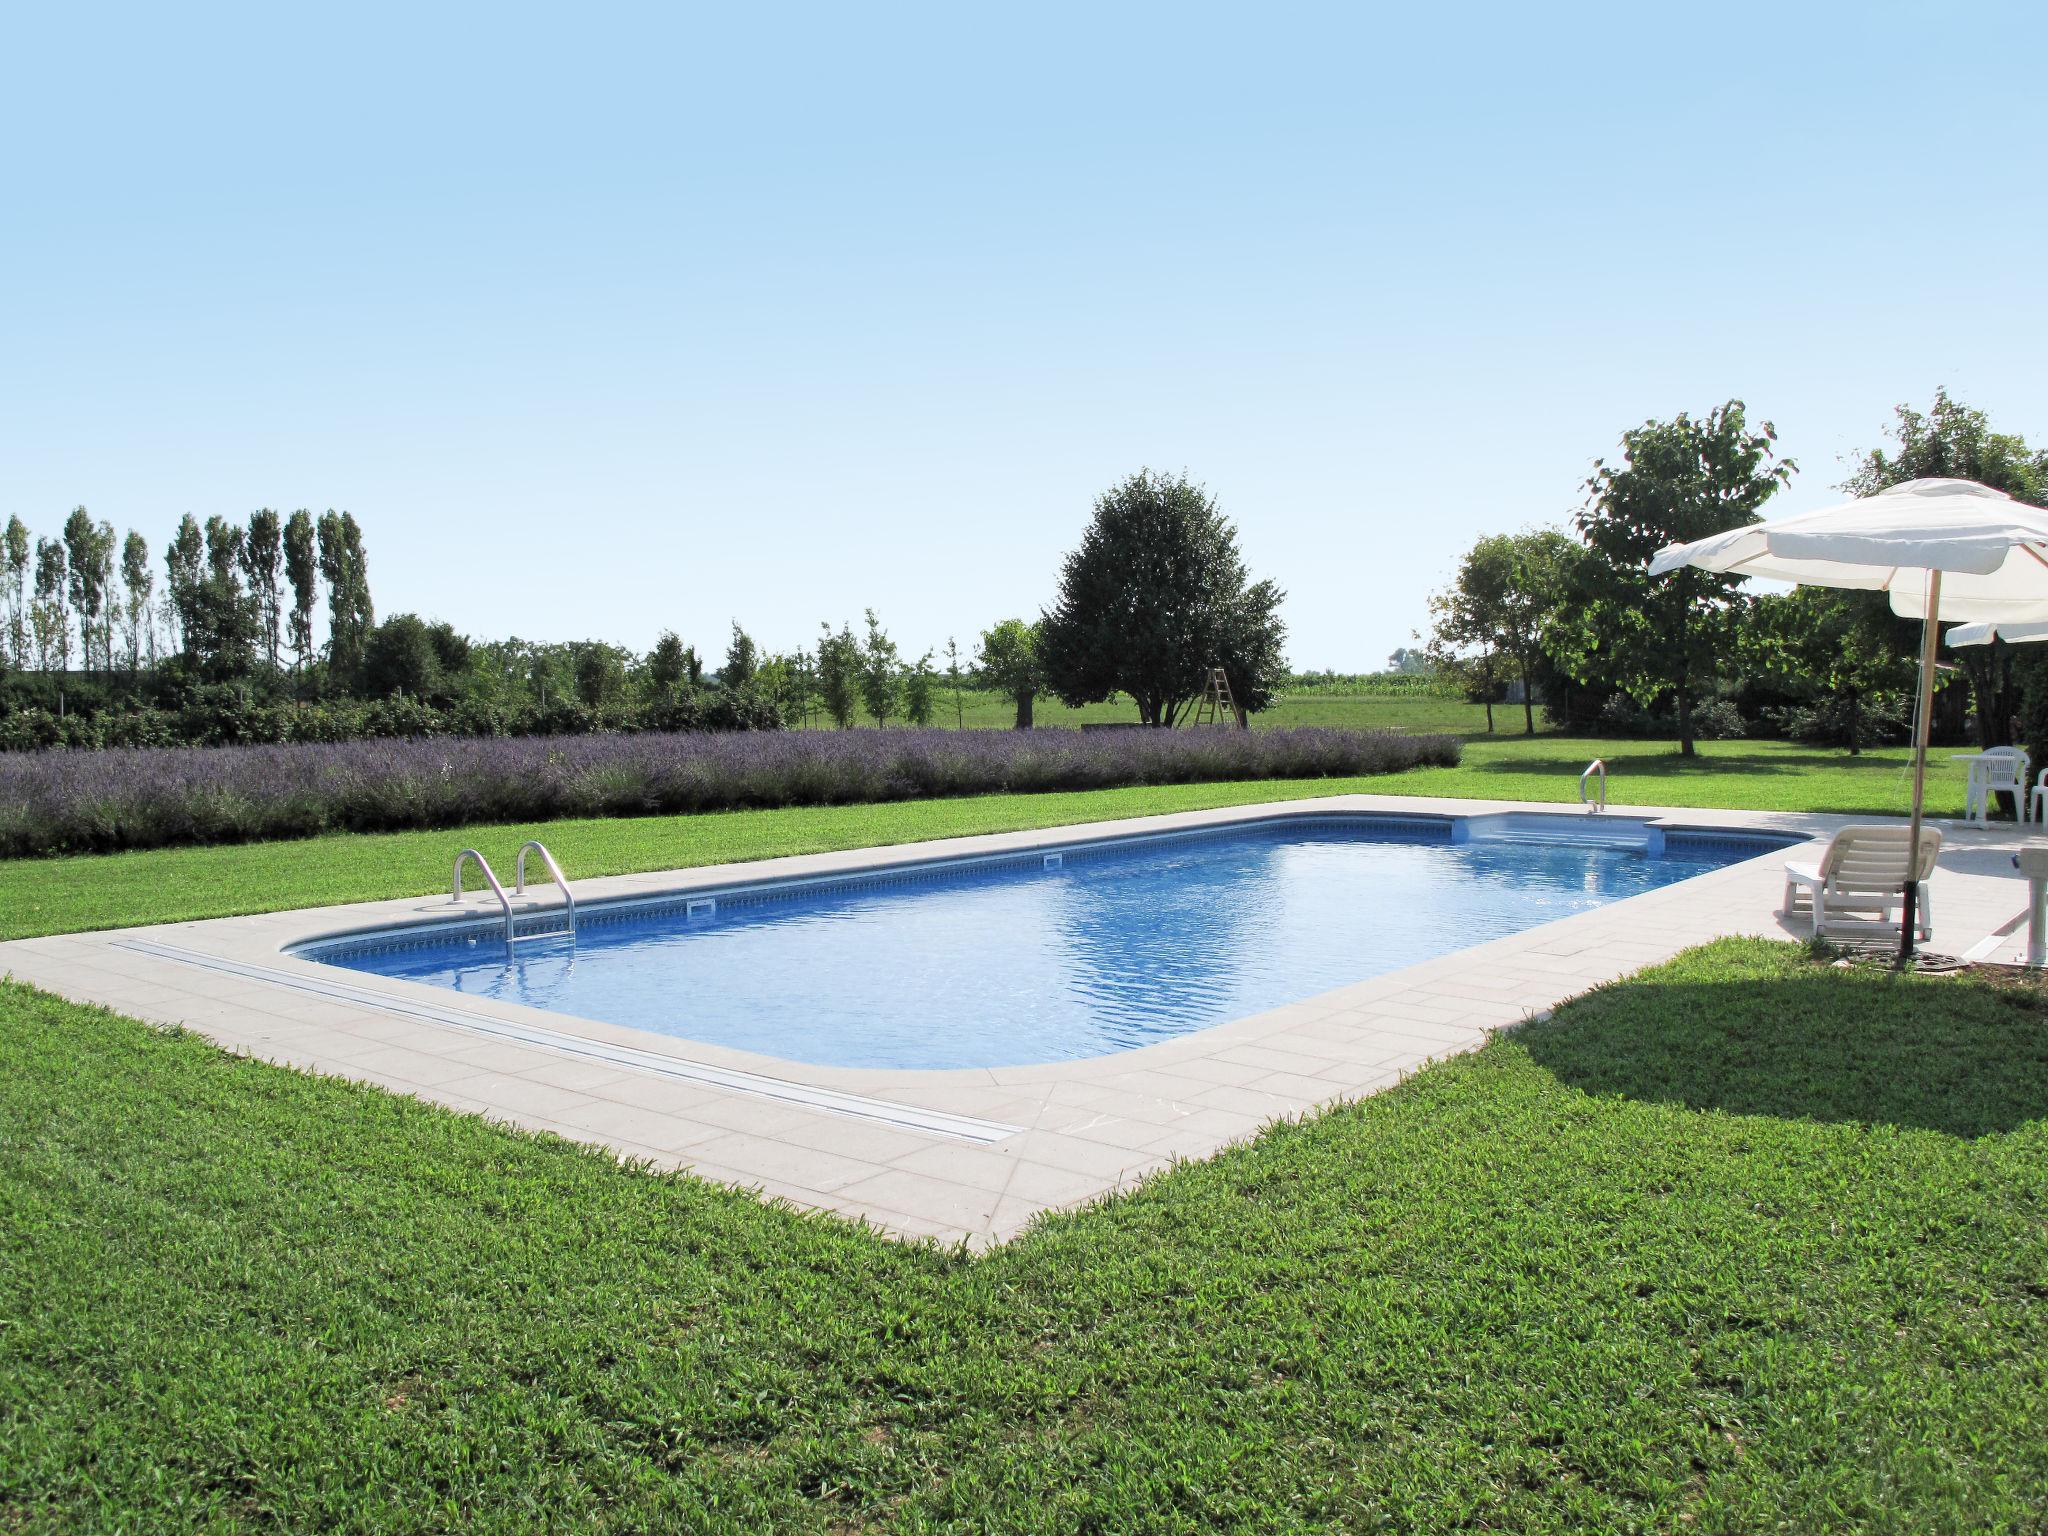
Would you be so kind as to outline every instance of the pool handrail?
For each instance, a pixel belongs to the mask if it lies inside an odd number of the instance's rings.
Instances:
[[[529,851],[536,852],[555,883],[561,891],[566,911],[568,936],[573,940],[576,932],[576,903],[568,881],[554,857],[544,844],[537,840],[528,840],[519,850],[515,871],[515,894],[525,895],[526,889],[526,860]]]
[[[500,903],[504,915],[505,934],[508,945],[514,941],[514,914],[511,901],[483,855],[476,848],[465,848],[456,856],[453,868],[451,902],[460,903],[463,898],[462,876],[465,863],[473,859]]]
[[[1607,806],[1607,769],[1604,759],[1595,758],[1581,774],[1578,781],[1578,792],[1580,803],[1591,813],[1596,814],[1604,812]],[[1587,779],[1597,772],[1599,776],[1599,790],[1597,804],[1587,802]]]

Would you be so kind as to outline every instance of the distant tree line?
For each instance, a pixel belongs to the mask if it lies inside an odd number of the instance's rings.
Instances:
[[[1463,556],[1451,584],[1433,597],[1425,657],[1433,670],[1491,709],[1512,691],[1520,697],[1524,731],[1534,731],[1536,702],[1560,728],[1674,736],[1687,756],[1698,738],[1768,733],[1848,748],[1906,738],[1919,625],[1892,615],[1884,593],[1801,587],[1787,593],[1751,593],[1738,579],[1687,568],[1654,580],[1646,572],[1655,550],[1757,521],[1798,467],[1776,454],[1774,428],[1749,424],[1742,401],[1731,401],[1703,415],[1647,422],[1623,434],[1619,462],[1597,462],[1570,533],[1549,529],[1484,537]],[[1899,406],[1888,446],[1863,454],[1841,489],[1862,496],[1916,478],[1953,477],[1981,481],[2034,505],[2048,505],[2048,454],[1991,427],[1986,415],[1938,392],[1929,412]],[[1956,652],[1957,668],[1939,692],[1932,726],[1938,739],[2048,748],[2048,648],[1999,644]]]
[[[971,658],[952,641],[907,658],[871,607],[860,624],[823,625],[813,648],[766,653],[735,620],[721,665],[712,669],[672,631],[643,656],[609,643],[474,639],[409,612],[376,619],[361,528],[349,513],[259,510],[244,522],[184,516],[164,552],[161,582],[143,536],[131,530],[117,548],[113,526],[76,509],[58,537],[36,539],[17,516],[4,533],[5,583],[0,588],[0,749],[335,741],[361,736],[578,734],[592,731],[773,729],[783,726],[932,725],[947,709],[963,724],[965,689],[992,690],[1011,702],[1017,727],[1030,728],[1041,694],[1075,705],[1128,695],[1145,725],[1170,726],[1185,718],[1216,665],[1225,668],[1239,704],[1261,710],[1286,679],[1277,587],[1251,578],[1214,498],[1184,477],[1140,471],[1101,496],[1078,550],[1066,560],[1055,601],[1035,620],[1008,617],[983,632]]]

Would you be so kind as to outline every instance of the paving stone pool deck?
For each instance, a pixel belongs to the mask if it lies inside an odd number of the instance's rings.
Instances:
[[[1778,917],[1785,852],[1776,852],[1247,1018],[1112,1056],[1038,1066],[936,1071],[876,1071],[799,1064],[317,964],[282,951],[317,936],[496,910],[488,890],[454,908],[446,895],[0,943],[0,971],[63,996],[160,1024],[185,1026],[238,1053],[380,1086],[534,1130],[543,1130],[908,1236],[983,1246],[1013,1237],[1041,1212],[1080,1204],[1255,1135],[1266,1123],[1368,1095],[1576,994],[1721,935],[1806,936]],[[589,902],[1085,842],[1138,833],[1333,813],[1467,816],[1509,811],[1577,816],[1555,805],[1351,795],[576,882],[578,901]],[[1947,841],[1932,887],[1935,950],[2006,961],[2023,950],[2026,888],[2010,865],[2023,829],[1944,827]],[[1609,814],[1671,824],[1823,837],[1858,818],[1614,806]]]

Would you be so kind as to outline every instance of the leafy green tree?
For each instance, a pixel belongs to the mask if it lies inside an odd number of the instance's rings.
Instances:
[[[585,705],[597,709],[615,702],[623,691],[626,677],[623,654],[615,647],[599,642],[586,642],[577,648],[575,663],[576,693]]]
[[[104,522],[95,524],[84,506],[78,506],[69,515],[63,531],[68,566],[67,579],[69,602],[79,631],[82,669],[112,672],[112,622],[111,585],[115,547],[112,527]]]
[[[963,677],[957,640],[950,635],[945,646],[948,659],[947,676],[950,689],[956,709],[956,729],[964,729],[964,702],[962,689]]]
[[[672,699],[680,690],[688,676],[687,652],[679,637],[672,631],[665,630],[659,637],[654,648],[649,654],[647,666],[649,681],[661,696]]]
[[[276,511],[264,508],[251,515],[241,550],[242,567],[256,611],[258,632],[269,664],[275,669],[281,662],[283,608],[280,581],[282,566],[282,521]]]
[[[373,628],[365,640],[361,677],[363,692],[372,699],[403,695],[422,701],[431,701],[443,693],[441,659],[428,624],[416,614],[403,613],[391,616]]]
[[[1932,407],[1924,414],[1903,404],[1896,407],[1892,451],[1881,448],[1867,451],[1841,488],[1861,497],[1918,478],[1957,478],[1973,480],[2003,491],[2030,505],[2048,507],[2048,450],[2030,450],[2023,436],[1994,431],[1985,412],[1954,401],[1944,389],[1937,389]]]
[[[1605,678],[1647,707],[1665,693],[1674,697],[1681,755],[1696,756],[1691,711],[1695,698],[1712,679],[1729,645],[1739,579],[1686,567],[1652,581],[1646,569],[1659,548],[1757,522],[1764,503],[1789,480],[1797,466],[1774,455],[1775,431],[1768,421],[1752,431],[1741,400],[1732,400],[1698,418],[1682,413],[1669,422],[1649,421],[1622,434],[1623,463],[1598,462],[1586,485],[1588,500],[1576,519],[1589,553],[1578,562],[1571,624],[1559,624],[1551,633],[1559,663],[1582,683]]]
[[[866,639],[859,652],[858,685],[861,699],[878,727],[885,726],[888,718],[896,712],[902,685],[900,657],[896,644],[880,626],[875,611],[871,608],[866,610]]]
[[[1033,726],[1034,699],[1045,683],[1038,657],[1038,626],[1013,618],[1001,621],[981,634],[976,666],[983,684],[1010,699],[1015,706],[1015,729],[1029,729]]]
[[[167,591],[179,649],[189,662],[197,659],[197,636],[203,624],[199,609],[204,578],[204,540],[199,524],[188,512],[182,518],[166,551]]]
[[[1860,497],[1919,478],[1958,478],[1978,481],[2036,507],[2048,507],[2048,450],[2031,450],[2022,436],[1994,431],[1985,412],[1960,404],[1938,388],[1931,409],[1924,414],[1904,405],[1897,406],[1892,433],[1894,448],[1867,451],[1842,488]],[[2048,657],[2039,646],[2024,647],[2024,661],[2002,640],[1985,646],[1963,648],[1957,655],[1974,697],[1979,746],[2009,744],[2015,718],[2040,712],[2027,708],[2026,693],[2048,694]]]
[[[932,666],[933,654],[927,651],[906,672],[903,679],[903,712],[908,723],[913,726],[924,727],[930,724],[934,713],[936,677]]]
[[[735,619],[731,626],[731,637],[720,679],[727,688],[743,687],[753,679],[757,668],[757,646]]]
[[[1804,585],[1787,594],[1763,594],[1752,602],[1739,651],[1751,671],[1780,679],[1819,697],[1833,697],[1844,705],[1847,748],[1851,756],[1861,753],[1865,702],[1875,696],[1909,693],[1917,676],[1912,625],[1892,615],[1883,594]]]
[[[819,682],[816,661],[810,652],[800,648],[786,656],[778,658],[780,683],[774,695],[785,717],[796,721],[800,727],[808,727],[818,702]]]
[[[824,710],[839,729],[849,729],[857,708],[862,670],[861,649],[849,626],[844,624],[836,635],[827,624],[823,626],[817,650],[817,667],[820,697]]]
[[[16,514],[10,517],[0,541],[0,559],[4,559],[4,575],[8,604],[6,633],[13,663],[17,668],[26,669],[30,658],[29,576],[33,557],[30,531]]]
[[[153,662],[155,653],[154,624],[152,613],[153,578],[147,542],[139,532],[130,529],[123,544],[121,565],[124,590],[122,606],[123,629],[127,642],[129,672],[132,677],[139,673],[143,661],[144,637],[148,636],[148,647]]]
[[[1426,660],[1457,671],[1470,689],[1476,685],[1488,709],[1488,730],[1492,730],[1492,703],[1508,680],[1522,683],[1526,734],[1533,735],[1534,682],[1544,663],[1547,636],[1566,599],[1577,547],[1560,532],[1540,530],[1516,535],[1494,535],[1480,540],[1462,559],[1454,585],[1430,598],[1434,626]],[[1484,659],[1476,672],[1471,669],[1476,659]]]
[[[1185,478],[1143,470],[1101,495],[1080,546],[1064,563],[1058,596],[1039,624],[1037,653],[1047,688],[1073,707],[1128,692],[1146,725],[1171,726],[1204,691],[1211,666],[1223,666],[1239,705],[1250,712],[1265,708],[1284,679],[1282,592],[1268,580],[1252,581],[1237,548],[1235,531],[1206,490]]]
[[[291,591],[291,604],[288,622],[288,639],[294,658],[294,670],[302,676],[310,664],[314,647],[312,617],[318,593],[319,568],[315,524],[308,510],[299,508],[285,523],[282,532],[282,555],[286,583]]]
[[[61,674],[68,671],[70,662],[70,628],[66,605],[68,566],[66,547],[59,539],[38,539],[36,546],[34,594],[31,610],[31,622],[39,670]]]
[[[188,642],[206,675],[214,681],[226,681],[246,676],[251,669],[257,633],[256,613],[240,581],[247,530],[217,515],[208,518],[205,529],[206,558],[188,622]]]
[[[360,529],[351,513],[328,511],[316,523],[320,570],[327,583],[330,633],[328,653],[330,671],[343,687],[355,687],[360,674],[364,646],[374,618]]]

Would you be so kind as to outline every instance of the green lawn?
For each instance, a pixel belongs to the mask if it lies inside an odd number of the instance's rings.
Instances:
[[[1906,752],[1899,748],[1860,756],[1773,742],[1702,743],[1698,759],[1681,759],[1669,743],[1501,735],[1469,740],[1461,766],[1366,778],[1251,782],[626,819],[573,821],[394,834],[342,834],[308,841],[0,862],[0,939],[420,894],[446,888],[454,853],[473,842],[505,873],[521,840],[544,837],[573,879],[1348,792],[1577,802],[1577,773],[1596,754],[1610,762],[1612,798],[1622,805],[1714,807],[1904,815],[1909,793]],[[1940,760],[1928,801],[1935,815],[1960,813],[1963,776]]]
[[[1439,698],[1418,694],[1400,695],[1302,693],[1282,696],[1255,718],[1259,727],[1334,726],[1362,729],[1383,728],[1468,734],[1486,730],[1486,708],[1455,698]],[[1014,726],[1014,704],[1002,695],[964,688],[957,716],[951,691],[941,686],[933,725],[944,728],[997,729]],[[1137,707],[1125,696],[1073,709],[1047,696],[1034,701],[1035,725],[1072,728],[1083,724],[1138,723]],[[1494,712],[1498,727],[1521,729],[1521,706],[1496,706]],[[872,724],[872,717],[862,710],[857,713],[860,725]],[[814,716],[812,728],[830,729],[829,722]]]
[[[0,999],[0,1531],[1279,1531],[2040,1532],[2048,1519],[2048,1025],[2036,990],[1825,968],[1794,947],[1733,940],[1680,958],[1375,1098],[1158,1179],[1112,1203],[1051,1220],[985,1258],[910,1246],[376,1091],[229,1058],[201,1042],[8,985]]]

